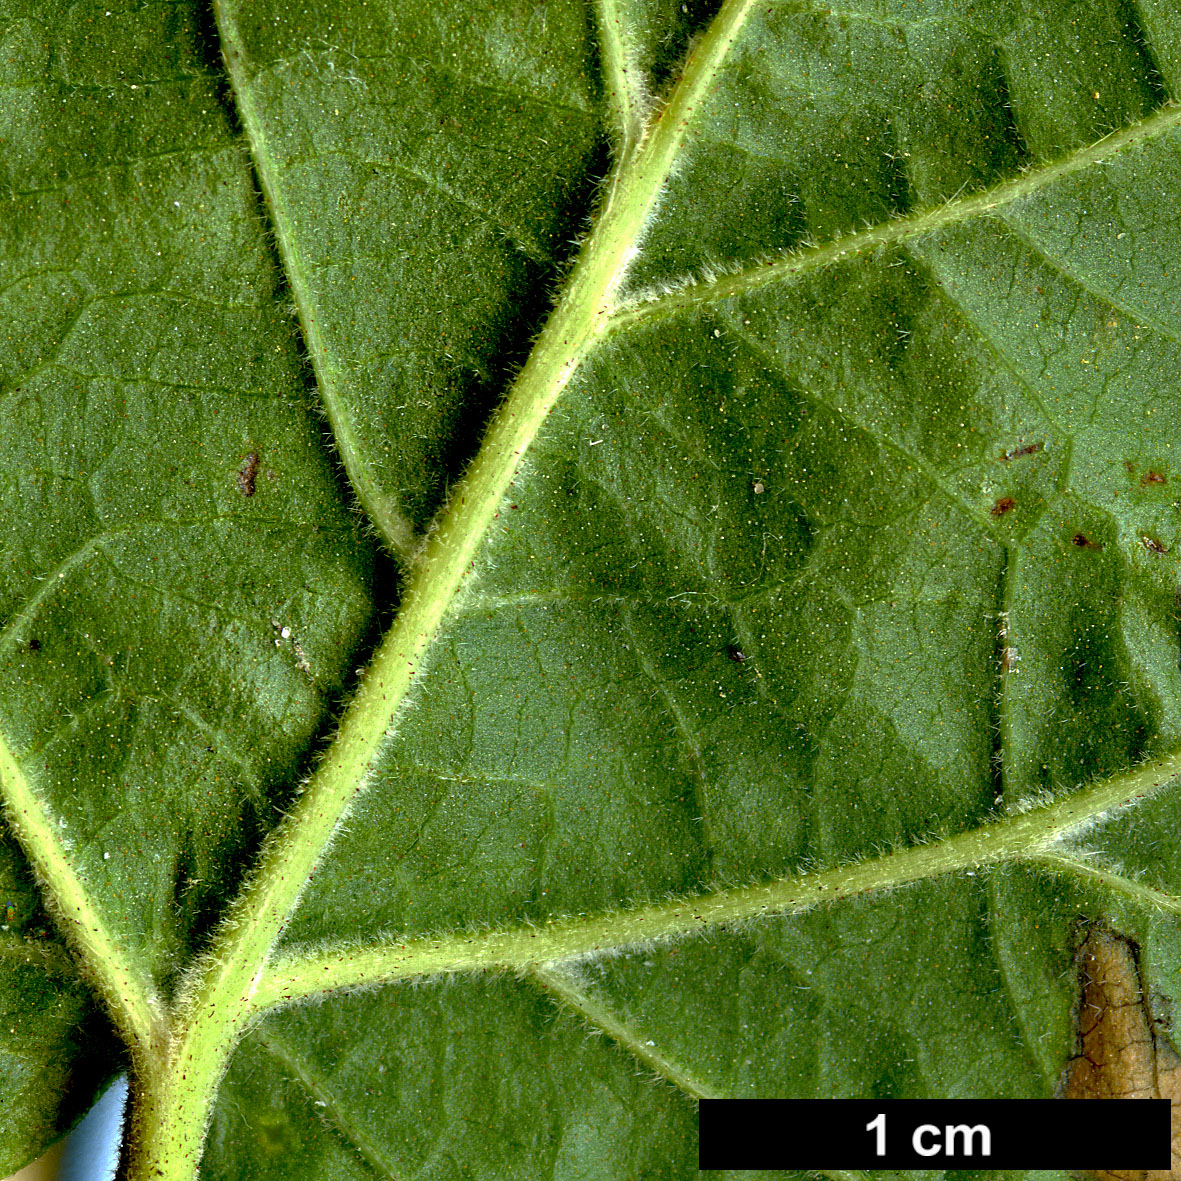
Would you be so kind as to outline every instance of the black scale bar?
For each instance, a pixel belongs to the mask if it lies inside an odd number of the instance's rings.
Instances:
[[[704,1170],[932,1169],[959,1168],[1010,1170],[1168,1170],[1171,1165],[1171,1122],[1169,1100],[815,1100],[703,1099],[700,1104],[699,1167]]]

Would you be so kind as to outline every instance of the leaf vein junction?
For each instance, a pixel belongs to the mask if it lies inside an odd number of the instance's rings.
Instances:
[[[259,1029],[254,1037],[306,1092],[329,1124],[349,1145],[361,1160],[376,1176],[396,1181],[397,1176],[391,1164],[367,1135],[346,1114],[329,1089],[314,1076],[300,1056],[293,1053],[269,1031]]]
[[[993,216],[996,210],[1019,201],[1062,178],[1103,163],[1122,152],[1170,133],[1181,121],[1181,106],[1168,104],[1141,121],[1122,128],[1086,148],[969,197],[950,200],[941,205],[820,245],[791,252],[778,259],[706,280],[689,280],[677,290],[643,292],[622,303],[604,332],[604,336],[616,335],[652,318],[740,296],[885,247],[904,242],[974,218]]]
[[[1118,816],[1122,810],[1170,785],[1181,772],[1181,753],[1174,752],[1123,774],[1083,788],[1037,808],[997,820],[950,837],[811,874],[649,904],[635,909],[558,919],[545,924],[479,933],[460,932],[359,947],[355,944],[288,950],[265,968],[249,1001],[258,1012],[329,992],[419,976],[507,968],[519,970],[601,955],[607,951],[652,940],[680,938],[727,923],[800,913],[853,896],[889,890],[932,877],[1016,861],[1051,863],[1080,875],[1101,873],[1060,852],[1059,845],[1073,834]],[[1146,905],[1156,895],[1132,882],[1123,892],[1136,893]]]

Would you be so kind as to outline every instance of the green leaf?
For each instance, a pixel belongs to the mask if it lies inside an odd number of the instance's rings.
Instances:
[[[1078,949],[1086,923],[1117,929],[1138,945],[1140,986],[1164,1053],[1181,958],[1177,801],[1181,720],[1177,479],[1181,145],[1181,17],[1164,1],[872,1],[838,12],[792,0],[392,3],[1,0],[0,513],[0,778],[10,834],[0,869],[13,909],[0,970],[3,1039],[26,1056],[5,1082],[0,1165],[19,1166],[67,1127],[113,1069],[112,1027],[134,1072],[129,1177],[687,1177],[696,1171],[695,1100],[706,1096],[1053,1097],[1077,1051]]]

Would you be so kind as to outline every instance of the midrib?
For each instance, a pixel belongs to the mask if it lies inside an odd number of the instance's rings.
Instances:
[[[251,880],[232,905],[207,957],[194,967],[178,999],[170,1071],[150,1081],[140,1108],[140,1143],[132,1177],[187,1177],[183,1162],[197,1160],[215,1089],[238,1037],[254,1015],[267,960],[314,869],[356,796],[364,789],[378,753],[404,707],[432,641],[466,577],[534,438],[613,310],[615,296],[690,128],[754,5],[753,0],[727,0],[687,61],[682,77],[651,132],[618,173],[606,208],[580,253],[564,294],[494,421],[477,456],[409,568],[402,609],[374,655],[336,737],[287,820],[267,840]],[[230,4],[223,0],[214,6],[232,79],[241,103],[248,138],[262,125],[248,103],[249,81],[242,63]],[[252,145],[258,157],[265,144]]]
[[[257,967],[273,942],[340,819],[361,787],[407,696],[435,634],[464,581],[535,436],[596,337],[698,109],[705,100],[730,49],[752,9],[754,0],[728,0],[691,56],[661,118],[614,188],[610,204],[584,247],[563,300],[549,320],[474,461],[413,564],[400,613],[375,654],[337,736],[288,823],[282,826],[265,849],[258,874],[234,910],[235,944],[252,948],[249,956],[230,953],[215,976],[224,981],[249,961]],[[223,3],[217,7],[231,62],[236,39]]]

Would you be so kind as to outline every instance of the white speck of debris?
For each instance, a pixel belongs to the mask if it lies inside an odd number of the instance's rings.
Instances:
[[[591,446],[595,446],[600,444],[605,441],[601,438],[589,442],[588,445]]]
[[[298,639],[293,641],[294,650],[297,657],[297,668],[311,676],[311,668],[304,651],[302,648]]]
[[[178,201],[174,201],[173,203],[175,208],[180,208],[180,202]]]
[[[326,1101],[315,1100],[315,1105],[321,1107],[326,1107],[327,1105]]]
[[[654,1047],[656,1043],[654,1041],[650,1040],[646,1042],[646,1046]]]
[[[756,480],[753,485],[753,492],[756,494],[762,494],[765,490],[765,485],[760,481]]]
[[[284,626],[280,632],[280,636],[284,639],[289,639],[291,635],[291,631],[290,627]]]
[[[104,852],[103,855],[103,859],[105,860],[109,860],[110,858],[110,853],[108,852]]]

